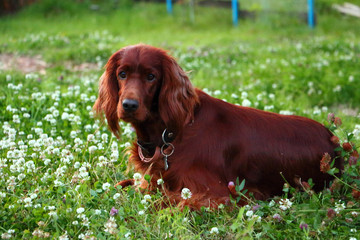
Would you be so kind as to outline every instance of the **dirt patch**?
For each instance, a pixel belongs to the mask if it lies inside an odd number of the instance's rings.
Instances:
[[[42,74],[46,74],[46,69],[54,66],[45,62],[40,55],[29,57],[31,56],[19,56],[12,54],[0,54],[0,70],[12,70],[19,71],[25,73],[29,73],[36,72]],[[73,72],[81,72],[93,70],[100,70],[102,66],[95,63],[87,63],[87,62],[79,64],[75,64],[70,61],[64,62],[64,67],[69,70]]]
[[[24,73],[39,72],[40,74],[44,74],[46,73],[47,63],[43,60],[42,60],[41,56],[36,56],[32,57],[26,56],[17,56],[13,54],[0,54],[0,70],[11,70],[20,71]]]
[[[345,115],[353,117],[360,117],[360,113],[358,108],[349,108],[348,106],[344,105],[339,105],[337,108]]]
[[[64,65],[66,69],[67,69],[74,72],[80,72],[78,71],[84,72],[92,70],[99,70],[103,67],[95,63],[89,63],[87,62],[76,65],[69,61],[67,61]]]

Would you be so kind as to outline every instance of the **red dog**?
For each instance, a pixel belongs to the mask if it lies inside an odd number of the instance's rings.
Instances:
[[[150,46],[140,44],[123,48],[112,55],[109,60],[100,82],[99,96],[94,106],[95,111],[105,113],[109,127],[116,136],[120,136],[119,119],[131,123],[136,131],[138,141],[133,145],[130,160],[135,166],[136,171],[153,176],[149,187],[143,180],[140,187],[153,189],[157,187],[156,181],[161,178],[164,180],[164,192],[175,203],[186,204],[193,208],[204,206],[216,207],[220,203],[228,203],[230,195],[228,182],[245,179],[245,187],[258,199],[264,200],[275,195],[281,195],[285,178],[292,185],[298,185],[298,180],[307,181],[310,177],[315,184],[314,189],[321,190],[332,176],[320,172],[320,161],[325,152],[329,153],[332,158],[336,157],[334,150],[337,145],[330,141],[332,133],[321,124],[307,118],[296,116],[286,116],[245,107],[236,106],[210,96],[200,90],[193,87],[187,76],[174,59],[163,50]],[[182,188],[189,188],[193,196],[185,201],[181,197]],[[126,180],[118,183],[123,186],[133,184],[135,180]],[[342,161],[339,157],[334,166],[342,169]]]

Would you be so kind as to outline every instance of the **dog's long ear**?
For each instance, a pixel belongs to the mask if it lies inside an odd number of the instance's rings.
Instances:
[[[120,50],[113,54],[110,58],[105,66],[105,70],[100,79],[99,88],[99,95],[93,107],[97,115],[102,115],[102,113],[105,113],[106,118],[111,131],[112,131],[117,138],[119,138],[120,134],[119,117],[117,111],[117,107],[119,99],[119,94],[120,88],[117,79],[116,73],[116,69],[120,62],[122,51]]]
[[[177,136],[181,136],[183,128],[187,121],[193,120],[194,109],[199,100],[194,88],[189,80],[187,75],[173,58],[167,55],[163,65],[163,75],[162,84],[159,97],[159,109],[160,115],[163,121],[164,121],[169,132],[173,132]]]

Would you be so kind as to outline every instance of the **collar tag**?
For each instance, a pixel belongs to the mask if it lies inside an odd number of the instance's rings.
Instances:
[[[171,143],[174,139],[174,133],[172,132],[170,132],[166,129],[165,129],[162,135],[162,139],[165,145],[166,144]]]

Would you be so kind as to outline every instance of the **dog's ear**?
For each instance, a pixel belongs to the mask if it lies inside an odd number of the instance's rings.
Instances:
[[[120,50],[113,54],[110,58],[105,66],[105,70],[100,79],[99,88],[99,95],[93,107],[97,115],[100,116],[105,112],[106,119],[111,130],[118,139],[120,135],[119,116],[117,112],[117,104],[118,106],[120,88],[118,82],[116,74],[116,70],[120,63],[121,58],[122,54],[122,50]]]
[[[194,109],[199,100],[194,88],[191,83],[187,75],[173,58],[167,55],[163,65],[163,75],[162,84],[159,97],[159,111],[160,115],[166,126],[169,132],[173,132],[176,136],[181,135],[184,125],[189,121],[193,119]]]

